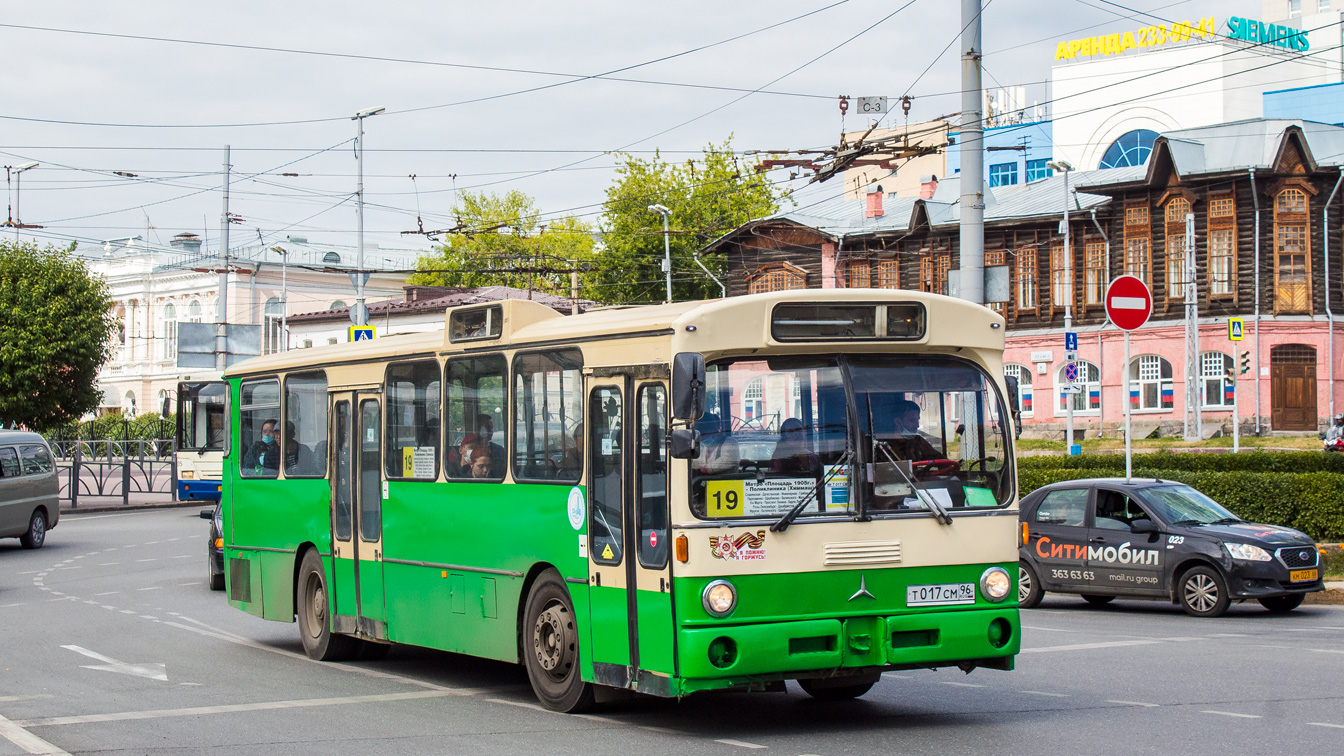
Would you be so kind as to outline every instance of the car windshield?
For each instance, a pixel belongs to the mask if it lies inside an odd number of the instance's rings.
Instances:
[[[929,499],[947,509],[1006,505],[1012,498],[1011,474],[1007,466],[1004,403],[985,373],[969,362],[945,357],[872,355],[846,357],[788,357],[724,360],[706,366],[707,410],[697,425],[702,437],[701,455],[692,461],[692,510],[697,517],[712,519],[740,517],[771,518],[785,514],[806,497],[813,497],[798,516],[857,515],[862,505],[870,514],[927,509]],[[859,451],[871,474],[857,482],[849,472]]]
[[[1142,496],[1160,518],[1171,524],[1210,524],[1218,522],[1237,522],[1242,521],[1224,507],[1200,492],[1186,485],[1168,485],[1142,489]]]
[[[179,436],[178,443],[179,449],[194,450],[223,451],[224,447],[226,383],[213,381],[209,382],[183,382],[179,384],[179,406],[177,419]]]

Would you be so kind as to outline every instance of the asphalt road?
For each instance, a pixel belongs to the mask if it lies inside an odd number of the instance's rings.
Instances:
[[[519,667],[415,648],[395,647],[384,662],[331,664],[311,662],[303,655],[294,625],[263,621],[232,609],[205,584],[205,523],[193,508],[63,517],[40,551],[23,551],[14,540],[0,541],[0,626],[5,630],[0,662],[0,756],[28,753],[117,754],[325,754],[347,751],[381,754],[551,754],[738,753],[762,749],[789,754],[1135,753],[1226,754],[1330,752],[1344,736],[1344,607],[1306,606],[1286,616],[1271,616],[1257,605],[1234,606],[1228,616],[1211,621],[1187,617],[1174,607],[1150,602],[1121,602],[1095,609],[1072,597],[1053,597],[1023,615],[1025,647],[1014,672],[948,670],[892,673],[858,702],[816,703],[791,684],[786,694],[705,694],[677,702],[643,698],[605,705],[593,715],[564,716],[539,709]]]

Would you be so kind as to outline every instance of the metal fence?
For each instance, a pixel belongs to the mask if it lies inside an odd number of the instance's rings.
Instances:
[[[117,418],[91,420],[56,432],[50,439],[60,483],[59,499],[76,509],[82,498],[120,498],[123,505],[129,505],[134,497],[139,502],[165,496],[172,498],[176,492],[177,474],[173,420],[152,416],[137,421]]]

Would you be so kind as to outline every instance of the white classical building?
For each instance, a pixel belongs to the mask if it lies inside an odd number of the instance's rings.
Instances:
[[[100,250],[81,247],[78,252],[90,260],[90,271],[105,278],[115,304],[119,329],[112,356],[99,373],[105,407],[120,407],[127,413],[161,411],[164,400],[174,396],[178,380],[208,377],[208,371],[177,368],[178,325],[185,322],[219,322],[221,280],[227,280],[227,323],[261,326],[263,352],[281,351],[289,337],[282,325],[290,314],[354,305],[356,294],[350,272],[357,268],[355,247],[312,242],[293,235],[280,242],[232,249],[226,266],[217,252],[202,252],[200,239],[186,232],[173,238],[169,247],[148,244],[140,236],[106,241]],[[408,273],[426,249],[389,248],[366,242],[363,268],[371,273],[366,286],[366,301],[376,301],[400,295]]]

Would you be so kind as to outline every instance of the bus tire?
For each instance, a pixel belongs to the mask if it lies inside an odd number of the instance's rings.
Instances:
[[[1032,608],[1040,604],[1045,593],[1041,585],[1036,571],[1023,559],[1019,564],[1019,572],[1018,595],[1020,608]]]
[[[579,640],[576,617],[564,581],[554,569],[548,569],[537,577],[528,595],[521,642],[525,664],[531,684],[538,699],[547,709],[567,713],[579,712],[590,708],[594,700],[593,685],[582,680],[579,662]]]
[[[867,693],[875,683],[871,681],[846,685],[819,685],[818,681],[810,679],[802,679],[797,681],[803,690],[813,698],[824,701],[838,701],[854,699]]]
[[[315,550],[310,549],[304,555],[299,572],[299,579],[296,584],[296,604],[301,638],[305,652],[312,659],[322,661],[337,661],[351,658],[357,652],[359,641],[350,637],[331,633],[329,620],[330,600],[326,584],[326,578],[321,559]]]

